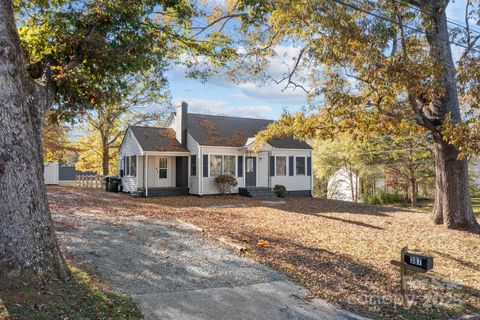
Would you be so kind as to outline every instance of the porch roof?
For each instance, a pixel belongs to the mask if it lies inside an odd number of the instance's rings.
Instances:
[[[144,152],[167,152],[188,153],[188,150],[183,146],[180,143],[176,138],[176,134],[174,130],[169,128],[148,127],[138,126],[130,126],[131,130],[141,147]]]

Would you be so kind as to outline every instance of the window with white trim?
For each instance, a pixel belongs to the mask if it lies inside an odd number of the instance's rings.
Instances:
[[[296,162],[296,175],[305,175],[305,157],[297,157],[295,158]]]
[[[225,175],[235,176],[235,156],[224,156],[224,160],[223,173]]]
[[[286,176],[287,174],[287,157],[285,156],[276,156],[275,163],[275,175],[278,176]]]
[[[159,178],[161,179],[165,179],[167,178],[167,174],[168,166],[167,158],[160,158],[159,161]]]
[[[222,158],[224,158],[220,155],[211,155],[210,158],[210,175],[211,177],[215,177],[221,175],[222,173]]]
[[[216,177],[220,175],[227,175],[236,176],[236,157],[228,155],[210,155],[210,177]]]
[[[126,156],[125,158],[126,162],[125,160],[126,171],[125,174],[126,176],[130,176],[130,156]]]

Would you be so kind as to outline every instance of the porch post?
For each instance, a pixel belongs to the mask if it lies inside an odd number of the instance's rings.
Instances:
[[[144,174],[145,178],[144,181],[145,197],[148,197],[148,155],[149,154],[145,153],[145,159],[144,170]]]

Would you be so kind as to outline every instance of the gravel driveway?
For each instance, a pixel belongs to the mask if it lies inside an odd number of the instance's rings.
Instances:
[[[129,217],[112,217],[79,212],[68,214],[54,212],[53,217],[57,225],[57,232],[62,249],[77,260],[87,262],[95,267],[111,286],[123,293],[132,295],[147,319],[353,319],[354,315],[335,308],[320,299],[308,299],[308,291],[290,281],[283,275],[269,268],[237,255],[214,241],[206,239],[197,231],[184,224],[150,219],[141,216]]]

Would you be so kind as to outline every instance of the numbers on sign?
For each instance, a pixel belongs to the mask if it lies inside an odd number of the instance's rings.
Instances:
[[[422,259],[418,258],[420,257],[411,256],[409,257],[410,259],[410,264],[418,266],[422,266]]]

